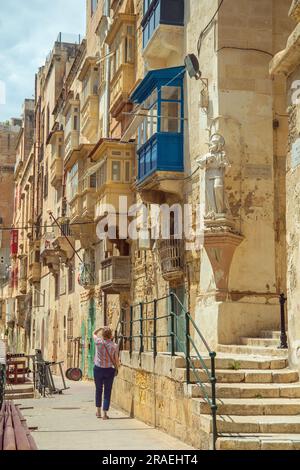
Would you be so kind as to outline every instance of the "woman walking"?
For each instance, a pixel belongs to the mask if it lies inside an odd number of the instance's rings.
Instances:
[[[96,388],[96,414],[97,418],[101,418],[101,407],[103,410],[103,420],[109,419],[107,413],[109,409],[112,389],[114,378],[118,370],[120,364],[118,346],[113,342],[112,337],[113,336],[112,331],[109,327],[103,327],[95,330],[93,334],[96,348],[94,363],[94,377]],[[103,407],[102,402],[103,388],[104,392]],[[97,335],[101,332],[101,335]]]

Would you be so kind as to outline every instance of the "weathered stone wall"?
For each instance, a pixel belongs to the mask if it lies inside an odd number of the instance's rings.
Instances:
[[[115,380],[112,399],[114,404],[131,416],[137,418],[170,434],[199,449],[208,449],[210,441],[209,435],[199,417],[193,410],[193,402],[188,396],[183,382],[175,379],[175,359],[165,355],[158,355],[155,362],[151,354],[144,353],[139,357],[138,353],[133,353],[131,361],[128,352],[122,352],[121,358],[122,364],[119,374]]]

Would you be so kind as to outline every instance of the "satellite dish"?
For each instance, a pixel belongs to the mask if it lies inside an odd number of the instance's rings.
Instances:
[[[184,62],[185,64],[186,70],[188,71],[190,78],[194,78],[197,80],[199,80],[200,79],[202,74],[201,73],[200,69],[199,62],[195,54],[188,54],[185,58]]]

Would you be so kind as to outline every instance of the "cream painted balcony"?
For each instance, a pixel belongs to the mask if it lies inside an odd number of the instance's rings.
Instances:
[[[81,111],[81,132],[88,140],[92,142],[96,140],[98,131],[99,115],[99,96],[95,95],[90,95],[88,98]]]
[[[120,120],[124,117],[120,114],[129,101],[129,94],[135,84],[135,59],[136,41],[135,30],[136,16],[131,14],[119,13],[114,16],[114,18],[106,38],[106,42],[109,46],[112,54],[110,64],[110,77],[111,75],[110,86],[111,94],[110,101],[112,117]]]
[[[65,143],[65,159],[67,160],[70,158],[71,154],[74,150],[78,150],[79,146],[79,131],[75,130],[73,130],[66,136]]]
[[[80,128],[80,101],[72,99],[68,101],[68,102],[64,110],[65,119],[64,142],[64,147],[65,161],[67,162],[71,156],[72,152],[79,148]]]
[[[99,97],[98,93],[99,85],[99,66],[98,64],[99,58],[95,57],[87,57],[79,75],[79,79],[82,83],[81,104],[81,122],[80,120],[81,133],[85,138],[91,142],[97,141],[98,132],[99,114]]]
[[[113,294],[117,294],[123,291],[130,290],[131,280],[131,264],[129,256],[113,256],[108,258],[101,262],[101,288],[104,292]]]
[[[97,162],[96,181],[95,222],[97,222],[107,215],[109,212],[113,211],[117,214],[124,211],[124,207],[120,207],[120,202],[122,205],[126,201],[128,209],[134,202],[134,195],[132,188],[134,174],[135,144],[129,143],[121,143],[120,141],[111,139],[104,139],[99,147],[95,151],[91,157],[93,161]]]
[[[51,135],[50,139],[51,149],[50,175],[50,182],[53,187],[57,188],[61,185],[63,177],[63,164],[64,142],[64,131],[54,130]]]
[[[81,220],[82,208],[82,200],[81,196],[78,192],[72,199],[69,203],[70,219],[70,223],[73,224],[78,222]]]
[[[28,280],[30,284],[40,282],[41,274],[41,264],[38,262],[34,262],[33,264],[29,265],[28,274]]]
[[[87,189],[85,190],[84,190],[81,196],[81,210],[82,208],[81,215],[81,219],[83,222],[87,222],[91,220],[94,220],[95,212],[95,207],[96,193],[94,189]]]
[[[63,163],[62,159],[56,159],[51,162],[50,169],[50,182],[52,186],[56,188],[61,184],[63,177]]]
[[[111,87],[110,110],[113,117],[119,116],[124,107],[129,101],[129,96],[131,92],[135,82],[135,69],[133,64],[122,64],[111,81],[110,85]]]

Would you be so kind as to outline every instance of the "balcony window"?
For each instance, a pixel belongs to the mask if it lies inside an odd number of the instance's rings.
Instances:
[[[91,16],[93,16],[97,8],[98,2],[98,0],[91,0]]]
[[[184,22],[184,0],[144,0],[144,16],[142,21],[143,33],[143,47],[145,48],[150,40],[154,32],[160,24],[163,24],[179,26],[183,26]]]
[[[119,161],[112,161],[112,181],[117,182],[119,182],[121,179],[121,162]]]
[[[121,65],[126,64],[134,64],[135,58],[135,41],[134,28],[132,24],[124,24],[116,36],[112,44],[111,48],[114,53],[111,60],[111,79],[115,76],[119,69]]]
[[[105,161],[98,170],[96,174],[96,185],[98,191],[106,182],[107,180],[107,164]]]
[[[78,193],[79,185],[79,172],[78,163],[76,163],[72,168],[69,174],[69,183],[70,195],[70,199],[73,199],[76,194]]]
[[[146,115],[138,129],[138,179],[140,180],[155,171],[183,171],[183,150],[184,116],[183,81],[184,71],[184,67],[177,67],[173,68],[150,71],[132,95],[132,100],[141,105]]]

